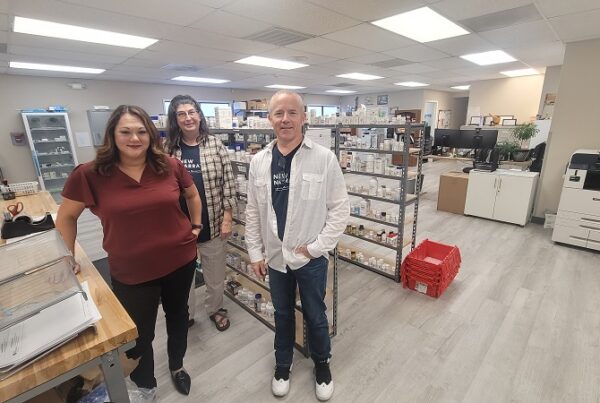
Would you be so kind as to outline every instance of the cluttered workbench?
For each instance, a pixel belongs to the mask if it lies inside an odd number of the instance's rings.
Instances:
[[[76,243],[75,256],[81,267],[81,272],[76,276],[80,282],[87,281],[90,295],[95,303],[102,317],[93,328],[85,330],[75,338],[26,367],[5,379],[0,380],[0,401],[24,402],[42,393],[83,372],[98,366],[102,369],[111,401],[128,402],[129,400],[124,380],[123,371],[118,355],[134,346],[138,329],[80,246]],[[23,206],[23,213],[32,217],[43,216],[46,212],[57,213],[58,207],[48,192],[40,192],[32,195],[22,196],[12,200],[0,200],[0,211],[7,211],[8,206],[21,202]],[[0,238],[0,245],[5,244],[4,240]]]

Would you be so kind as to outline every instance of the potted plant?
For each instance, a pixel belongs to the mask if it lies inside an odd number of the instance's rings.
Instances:
[[[519,150],[515,150],[512,154],[513,161],[525,161],[529,153],[529,149],[524,148],[524,144],[536,135],[539,131],[535,123],[531,122],[515,126],[512,130],[511,134],[519,146]]]
[[[506,161],[511,159],[511,154],[519,151],[520,146],[517,142],[513,141],[506,141],[497,144],[495,148],[498,150],[499,154],[500,160]]]

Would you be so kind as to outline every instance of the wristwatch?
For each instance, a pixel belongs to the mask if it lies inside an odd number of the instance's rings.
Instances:
[[[202,230],[203,228],[203,224],[191,224],[192,229],[197,229]]]

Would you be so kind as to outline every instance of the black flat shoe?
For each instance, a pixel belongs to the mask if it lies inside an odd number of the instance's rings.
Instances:
[[[184,368],[176,373],[171,375],[176,388],[178,392],[185,395],[189,395],[191,384],[191,379],[189,375]]]

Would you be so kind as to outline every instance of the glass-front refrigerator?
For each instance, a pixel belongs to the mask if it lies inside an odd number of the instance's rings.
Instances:
[[[60,194],[70,173],[78,164],[70,125],[67,113],[35,113],[23,112],[22,116],[28,139],[32,152],[33,162],[41,189],[49,192],[58,204],[62,201]]]

